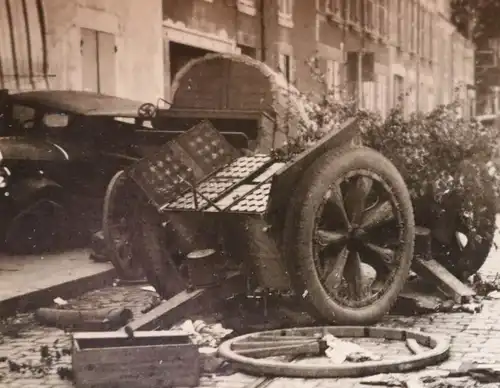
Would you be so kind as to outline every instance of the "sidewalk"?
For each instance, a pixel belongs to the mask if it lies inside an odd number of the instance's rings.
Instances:
[[[14,311],[22,311],[51,303],[54,298],[59,296],[65,299],[75,297],[90,290],[102,287],[111,283],[114,277],[113,266],[109,263],[96,263],[89,258],[89,252],[84,250],[77,250],[43,256],[0,256],[0,318],[9,315]]]

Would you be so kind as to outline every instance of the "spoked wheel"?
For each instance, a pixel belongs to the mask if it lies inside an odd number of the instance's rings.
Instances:
[[[496,199],[492,183],[486,176],[477,176],[477,186],[482,188],[482,192],[471,198],[458,198],[454,196],[446,208],[443,218],[439,219],[436,224],[430,227],[433,231],[432,250],[437,260],[459,279],[464,280],[478,271],[486,261],[493,243],[496,224]],[[462,207],[467,201],[473,205],[473,217],[477,220],[471,225],[466,218],[466,212]],[[466,172],[467,164],[463,163],[462,170]],[[471,174],[476,172],[468,172]]]
[[[425,333],[400,329],[371,327],[338,327],[329,327],[299,328],[261,332],[244,335],[229,340],[221,344],[219,348],[219,354],[230,361],[237,369],[251,374],[289,377],[312,378],[357,377],[382,373],[398,373],[425,367],[442,361],[448,357],[450,344],[448,340]],[[398,358],[385,359],[362,362],[335,363],[325,357],[326,350],[333,351],[336,342],[328,343],[331,336],[338,338],[364,338],[371,337],[374,341],[386,339],[398,341],[413,339],[422,346],[422,352],[418,354],[405,356],[400,354]],[[316,359],[305,359],[312,356]]]
[[[119,171],[114,175],[109,184],[106,192],[103,211],[103,232],[108,254],[119,276],[125,280],[138,280],[143,278],[144,274],[138,259],[134,258],[132,246],[134,227],[132,223],[134,221],[133,212],[135,208],[133,202],[136,196],[136,188],[129,184],[124,171]]]
[[[295,284],[296,292],[304,297],[313,314],[323,320],[346,324],[368,324],[379,320],[391,307],[405,283],[410,268],[413,252],[415,228],[411,200],[403,179],[391,162],[375,151],[365,148],[350,148],[325,154],[306,171],[289,208],[285,225],[284,246],[286,257],[292,265],[291,273]]]

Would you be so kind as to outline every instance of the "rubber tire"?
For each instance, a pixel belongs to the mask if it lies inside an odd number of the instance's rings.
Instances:
[[[55,210],[59,213],[56,215],[52,213],[48,214],[44,213],[40,214],[29,212],[23,215],[18,219],[14,218],[10,223],[6,231],[4,244],[6,251],[10,254],[18,255],[33,254],[41,254],[49,252],[55,252],[63,250],[70,237],[67,228],[62,225],[69,222],[68,215],[58,196],[46,195],[48,196],[41,196],[32,203],[55,203],[59,208]],[[32,242],[28,242],[22,227],[36,228],[35,234],[35,238]],[[20,221],[25,224],[15,225],[14,223]],[[53,219],[50,217],[58,217]],[[18,228],[17,232],[14,228]]]
[[[379,153],[369,148],[361,147],[329,151],[313,163],[311,167],[305,171],[298,185],[287,212],[283,240],[283,249],[296,296],[303,298],[306,308],[311,315],[323,321],[352,325],[368,325],[376,322],[389,311],[403,287],[408,276],[413,256],[415,228],[412,204],[405,182],[396,168],[390,161]],[[321,284],[316,270],[312,250],[312,238],[316,212],[329,185],[353,169],[371,170],[384,178],[398,200],[404,221],[404,242],[400,265],[393,282],[386,293],[372,305],[357,309],[347,308],[336,303],[327,293]]]
[[[104,242],[106,253],[113,265],[119,277],[124,280],[138,280],[143,278],[144,274],[141,267],[138,263],[134,266],[129,267],[125,266],[115,249],[115,245],[111,236],[110,225],[111,208],[112,204],[119,200],[127,202],[129,208],[133,213],[134,209],[132,205],[137,199],[137,194],[134,192],[139,189],[133,185],[127,185],[127,177],[122,169],[116,173],[111,179],[107,187],[104,199],[102,221],[102,230],[104,237]],[[120,188],[128,190],[123,197],[120,198]],[[130,214],[128,222],[133,222],[133,214]],[[134,256],[131,261],[135,261]]]
[[[184,289],[185,285],[173,262],[171,253],[167,242],[165,229],[162,225],[163,219],[154,207],[148,201],[145,195],[139,195],[137,201],[134,205],[134,222],[135,232],[133,237],[132,246],[134,256],[139,260],[148,281],[155,289],[158,294],[164,299],[168,299]]]
[[[484,264],[488,257],[494,241],[494,236],[496,228],[496,198],[492,181],[484,175],[478,179],[482,180],[483,196],[476,196],[472,199],[476,204],[476,208],[485,207],[486,211],[487,217],[481,218],[481,222],[478,227],[481,236],[485,236],[480,242],[468,236],[468,243],[460,253],[456,252],[455,247],[451,246],[440,248],[442,245],[438,243],[433,243],[433,253],[437,261],[441,264],[460,280],[464,281],[477,272]],[[465,200],[459,197],[454,204],[450,206],[448,211],[455,212],[460,208],[460,203]],[[467,166],[465,162],[461,168],[466,169]],[[455,217],[459,217],[458,213]]]

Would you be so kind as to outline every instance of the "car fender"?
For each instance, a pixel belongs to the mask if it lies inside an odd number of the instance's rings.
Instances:
[[[9,161],[10,160],[19,160],[48,161],[66,161],[70,158],[67,150],[60,145],[55,143],[46,141],[43,139],[32,139],[25,137],[20,137],[12,136],[10,137],[0,137],[0,154],[2,155],[1,159]]]
[[[9,193],[11,198],[20,209],[24,208],[43,198],[49,197],[53,200],[57,200],[62,193],[63,188],[56,182],[48,178],[42,176],[40,177],[33,177],[25,178],[11,184],[9,188]]]

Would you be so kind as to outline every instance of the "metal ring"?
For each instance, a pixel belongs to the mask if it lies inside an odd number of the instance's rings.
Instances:
[[[268,375],[286,377],[315,378],[359,377],[382,373],[397,373],[419,369],[438,363],[448,358],[450,349],[450,340],[426,333],[393,328],[349,326],[339,326],[337,327],[319,327],[297,328],[259,332],[236,337],[221,344],[219,348],[219,355],[232,362],[236,369],[255,375]],[[430,349],[418,354],[402,357],[397,360],[387,360],[337,364],[310,364],[292,363],[260,358],[253,358],[240,354],[234,349],[245,342],[262,341],[266,338],[275,337],[277,342],[281,340],[282,354],[290,355],[291,342],[300,340],[293,345],[302,346],[306,353],[310,352],[311,346],[306,346],[318,340],[318,334],[331,334],[336,337],[341,338],[349,337],[354,338],[381,338],[405,341],[412,338],[419,344]],[[273,356],[278,356],[275,350]]]

